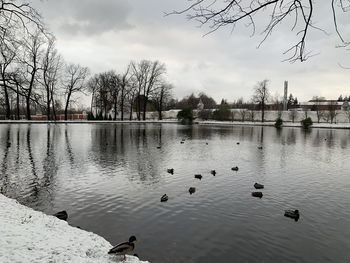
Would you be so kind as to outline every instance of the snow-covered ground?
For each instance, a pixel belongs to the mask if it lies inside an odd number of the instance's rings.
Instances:
[[[106,254],[112,246],[112,245],[103,238],[93,233],[89,232],[70,226],[66,222],[19,204],[16,200],[10,199],[0,194],[0,263],[22,263],[32,262],[38,263],[59,262],[80,263],[84,262],[99,263],[112,263],[123,261],[120,256]],[[135,263],[144,262],[133,256],[127,256],[126,263]]]

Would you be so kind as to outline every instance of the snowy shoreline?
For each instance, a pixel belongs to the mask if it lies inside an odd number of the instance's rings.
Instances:
[[[93,233],[71,226],[66,222],[19,204],[16,200],[8,198],[0,194],[0,262],[4,263],[23,262],[34,262],[38,263],[57,262],[72,262],[81,263],[86,262],[113,263],[121,261],[122,257],[107,254],[112,245],[103,238]],[[140,261],[137,257],[127,256],[126,263],[138,263],[147,261]]]
[[[243,122],[234,121],[236,122],[224,121],[200,121],[195,123],[202,125],[224,126],[265,126],[274,127],[275,122],[251,122],[247,121]],[[341,129],[350,129],[350,123],[339,123],[335,124],[325,123],[313,123],[313,124],[310,128]],[[296,123],[288,122],[283,122],[282,128],[283,127],[300,128],[302,127],[300,122],[294,122]]]

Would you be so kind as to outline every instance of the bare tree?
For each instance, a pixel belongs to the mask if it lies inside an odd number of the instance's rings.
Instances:
[[[26,115],[28,120],[32,119],[31,118],[31,106],[30,102],[32,101],[32,96],[37,97],[39,94],[33,94],[34,87],[37,85],[37,78],[38,72],[42,69],[40,63],[42,62],[44,41],[42,33],[40,31],[36,31],[34,35],[29,35],[28,38],[24,38],[22,44],[24,49],[24,53],[21,59],[21,63],[24,68],[24,77],[27,83],[25,87],[21,87],[23,88],[26,100]]]
[[[246,117],[248,113],[249,112],[245,109],[241,109],[240,108],[239,113],[241,117],[241,121],[244,122]]]
[[[323,97],[314,96],[312,102],[313,100],[314,104],[312,108],[316,113],[317,118],[318,122],[319,123],[321,122],[319,121],[323,118],[324,112],[322,109],[322,102],[325,101],[325,98]]]
[[[129,105],[129,120],[132,120],[133,109],[136,95],[137,95],[139,90],[138,87],[138,81],[135,79],[137,78],[131,78],[129,84],[126,88],[126,94],[125,98],[127,102]]]
[[[337,108],[338,106],[337,101],[329,101],[327,106],[328,116],[329,114],[329,119],[331,123],[331,124],[335,121],[337,114],[338,116]]]
[[[202,25],[207,25],[210,27],[208,34],[228,25],[233,29],[240,24],[245,25],[251,29],[251,34],[254,35],[256,30],[256,17],[260,17],[264,15],[269,18],[266,23],[262,26],[262,33],[263,37],[259,46],[269,37],[276,28],[284,22],[290,22],[291,30],[296,32],[297,42],[285,51],[285,54],[289,54],[287,60],[294,62],[297,60],[304,61],[311,55],[306,49],[306,40],[310,30],[323,30],[317,27],[313,20],[315,16],[315,5],[313,0],[293,0],[289,1],[281,0],[223,0],[219,1],[207,0],[189,0],[189,6],[180,11],[175,11],[169,14],[187,14],[188,19],[197,21]],[[339,10],[344,13],[350,11],[350,5],[349,0],[331,0],[329,6],[335,30],[343,46],[349,45],[338,29],[337,12]]]
[[[137,64],[133,63],[131,65],[135,76],[137,81],[138,91],[138,119],[140,119],[141,103],[141,94],[143,97],[143,106],[142,104],[143,112],[143,120],[147,119],[146,118],[147,103],[150,98],[150,96],[155,89],[161,84],[162,78],[166,71],[165,65],[157,61],[152,62],[147,60],[144,60]]]
[[[44,32],[44,26],[39,13],[32,7],[31,7],[29,2],[18,0],[0,0],[0,35],[5,36],[2,39],[2,45],[5,45],[13,42],[13,35],[6,34],[11,30],[14,35],[14,31],[21,30],[28,34],[33,27],[38,30]]]
[[[249,110],[248,113],[248,117],[251,122],[254,122],[255,120],[255,111],[253,110]]]
[[[118,75],[118,80],[120,88],[121,93],[120,100],[121,119],[122,120],[124,120],[124,109],[125,99],[127,92],[127,88],[129,84],[130,86],[130,79],[131,79],[133,75],[131,73],[130,75],[131,69],[131,64],[129,64],[125,72],[121,74]]]
[[[59,74],[62,67],[62,57],[58,53],[57,49],[55,47],[55,41],[52,37],[47,44],[46,51],[43,57],[42,66],[42,84],[45,90],[46,104],[46,109],[47,119],[50,120],[51,118],[51,104],[52,106],[53,113],[54,115],[54,119],[56,119],[56,113],[55,109],[54,96],[57,91],[58,87],[59,78]]]
[[[172,94],[173,86],[170,84],[163,84],[156,89],[153,95],[153,98],[158,112],[158,116],[159,120],[162,120],[162,112],[166,103],[172,99]]]
[[[64,112],[66,121],[68,118],[68,108],[71,101],[73,95],[77,93],[82,92],[86,89],[86,85],[85,81],[89,74],[89,70],[87,67],[83,67],[78,64],[68,64],[70,65],[66,66],[65,73],[65,97],[65,108]]]
[[[114,115],[113,120],[116,120],[118,112],[117,111],[118,100],[120,91],[121,90],[120,85],[119,77],[117,75],[114,71],[110,71],[112,72],[109,72],[109,88],[110,92],[111,100],[113,107]]]
[[[0,69],[1,85],[3,89],[4,95],[5,108],[6,116],[7,119],[10,119],[11,114],[11,110],[9,96],[9,83],[11,71],[11,66],[17,61],[15,61],[18,49],[18,45],[14,40],[10,43],[5,44],[3,39],[7,38],[10,33],[5,31],[6,32],[2,32],[3,35],[1,36],[0,41]]]
[[[268,82],[268,80],[264,80],[259,82],[258,82],[255,88],[254,89],[253,102],[259,104],[262,115],[261,121],[264,122],[266,104],[270,96],[270,93],[267,86]]]
[[[293,109],[289,111],[289,117],[292,121],[294,123],[297,116],[297,111]]]

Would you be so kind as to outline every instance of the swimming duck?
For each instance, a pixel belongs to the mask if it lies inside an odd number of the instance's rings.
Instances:
[[[184,144],[184,141],[179,142],[182,144]]]
[[[171,169],[167,169],[167,172],[171,174],[174,174],[174,169],[172,167]]]
[[[240,142],[235,143],[238,145],[240,145]]]
[[[113,247],[113,248],[109,250],[108,254],[124,255],[124,260],[126,259],[125,254],[134,250],[135,246],[134,242],[136,242],[136,238],[135,236],[131,236],[129,239],[129,241],[121,243]]]
[[[285,210],[285,212],[284,216],[291,218],[292,218],[296,221],[298,221],[298,220],[300,216],[299,211],[297,210]]]
[[[67,221],[68,215],[66,211],[62,211],[58,212],[52,215],[54,216],[61,220]]]
[[[165,202],[168,201],[168,198],[167,194],[164,194],[161,198],[161,202]]]
[[[190,187],[189,189],[189,193],[192,195],[194,192],[195,194],[196,188],[194,187]]]
[[[264,185],[257,183],[254,184],[255,189],[264,189]]]
[[[252,192],[252,196],[255,197],[263,198],[261,197],[263,197],[263,193],[261,192]]]
[[[157,146],[157,149],[161,149],[161,146]]]
[[[193,176],[196,177],[194,178],[201,180],[202,179],[202,175],[201,174],[197,174]]]
[[[231,170],[234,171],[238,171],[239,169],[237,166],[236,167],[232,167]]]
[[[258,146],[258,150],[259,148],[260,150],[264,148],[262,146]]]
[[[211,173],[214,177],[216,175],[216,171],[215,170],[211,170]]]

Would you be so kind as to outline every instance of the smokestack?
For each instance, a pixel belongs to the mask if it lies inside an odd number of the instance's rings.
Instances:
[[[284,93],[283,106],[283,110],[285,111],[289,110],[287,109],[288,105],[288,81],[285,81],[284,84]]]

